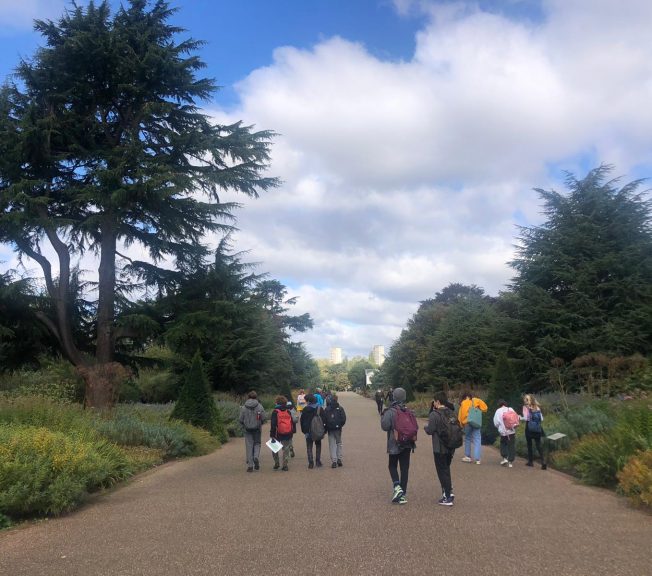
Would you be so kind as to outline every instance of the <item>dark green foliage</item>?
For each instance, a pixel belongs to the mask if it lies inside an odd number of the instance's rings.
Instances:
[[[209,388],[200,354],[198,351],[193,358],[191,365],[180,391],[179,397],[169,418],[184,421],[208,431],[225,443],[228,438],[220,414]]]
[[[487,416],[483,418],[482,435],[483,443],[489,444],[493,444],[499,434],[493,423],[493,415],[498,408],[498,400],[502,399],[506,401],[508,406],[519,412],[521,404],[521,390],[515,378],[508,359],[505,354],[499,355],[494,368],[494,372],[491,380],[486,401],[488,408]]]
[[[347,375],[351,386],[355,389],[360,389],[366,387],[366,375],[365,370],[370,369],[374,369],[374,367],[368,360],[359,360],[352,365],[349,370]]]
[[[607,181],[610,167],[603,166],[592,171],[581,181],[569,175],[566,182],[569,189],[569,195],[536,189],[544,202],[544,212],[548,220],[540,227],[522,228],[517,258],[511,263],[518,275],[514,278],[514,288],[519,300],[519,314],[525,325],[526,344],[535,356],[542,372],[554,357],[567,361],[595,351],[623,355],[639,352],[647,355],[652,349],[652,237],[650,225],[650,203],[637,191],[641,183],[637,180],[617,189],[615,181]]]
[[[165,1],[128,0],[112,16],[109,1],[72,6],[57,22],[36,21],[35,28],[46,42],[30,60],[21,61],[17,69],[18,85],[9,84],[0,89],[0,241],[12,244],[21,256],[32,258],[41,267],[50,304],[42,321],[56,334],[63,354],[77,365],[90,365],[74,325],[72,302],[75,262],[90,250],[99,256],[97,303],[93,304],[94,355],[100,364],[112,362],[119,341],[139,336],[144,321],[126,313],[119,323],[115,317],[125,310],[124,301],[138,281],[165,291],[189,271],[201,267],[207,252],[204,235],[231,227],[235,203],[220,203],[220,194],[227,189],[254,197],[278,183],[265,175],[272,133],[237,124],[217,125],[197,107],[215,91],[214,81],[197,76],[205,64],[194,54],[202,44],[192,39],[178,41],[181,30],[168,22],[174,12]],[[134,244],[139,245],[149,254],[150,262],[127,260],[119,251]],[[45,238],[55,248],[56,262],[46,259]],[[103,402],[111,395],[99,393],[86,402]],[[175,271],[159,264],[174,261]]]

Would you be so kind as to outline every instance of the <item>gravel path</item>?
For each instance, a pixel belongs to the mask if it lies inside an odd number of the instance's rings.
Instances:
[[[343,431],[344,468],[330,469],[326,449],[323,469],[308,470],[303,437],[295,436],[296,457],[290,461],[290,472],[273,471],[271,455],[264,446],[260,472],[245,473],[243,439],[232,441],[212,455],[162,466],[139,477],[125,487],[93,499],[85,508],[64,518],[37,523],[0,534],[0,576],[87,576],[302,575],[429,575],[433,574],[619,576],[650,574],[649,554],[652,543],[652,516],[630,509],[624,500],[608,492],[579,485],[561,473],[525,467],[520,459],[512,470],[500,467],[497,450],[484,448],[482,465],[463,464],[457,454],[452,470],[456,499],[453,509],[435,505],[439,495],[429,438],[421,431],[417,450],[412,456],[408,504],[400,507],[390,503],[391,484],[387,468],[384,433],[380,431],[375,402],[345,392],[339,396],[349,421]]]

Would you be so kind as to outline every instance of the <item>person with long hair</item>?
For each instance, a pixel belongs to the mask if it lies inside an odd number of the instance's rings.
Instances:
[[[530,394],[526,394],[523,398],[524,405],[523,406],[521,419],[526,422],[525,431],[525,435],[527,444],[528,460],[526,465],[532,467],[534,458],[533,447],[534,443],[541,460],[541,469],[546,471],[547,465],[541,440],[544,435],[542,424],[543,418],[541,408],[535,397]]]

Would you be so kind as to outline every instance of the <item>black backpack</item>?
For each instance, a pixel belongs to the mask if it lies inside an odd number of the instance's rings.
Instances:
[[[338,429],[342,427],[344,423],[344,414],[342,408],[338,405],[337,407],[329,406],[325,411],[326,426],[327,430],[334,430]]]
[[[441,415],[444,422],[445,426],[440,435],[440,442],[449,450],[453,450],[462,446],[464,436],[463,431],[455,414],[451,411],[447,409]]]

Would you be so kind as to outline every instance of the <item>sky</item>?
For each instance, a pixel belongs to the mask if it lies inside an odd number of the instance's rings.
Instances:
[[[222,198],[242,203],[233,240],[236,250],[250,251],[244,260],[260,262],[259,269],[288,286],[288,296],[298,297],[293,314],[311,313],[316,327],[300,337],[314,358],[328,358],[330,347],[339,346],[346,357],[367,356],[375,343],[389,348],[420,304],[453,282],[478,285],[493,296],[505,289],[513,275],[508,263],[514,256],[519,227],[541,224],[541,202],[534,188],[563,190],[567,171],[580,178],[601,163],[612,164],[621,182],[652,176],[652,3],[647,0],[512,0],[469,2],[411,0],[173,0],[178,10],[171,22],[188,30],[187,36],[206,41],[199,54],[207,65],[204,73],[223,88],[203,108],[219,122],[237,121],[275,132],[270,173],[283,181],[281,186],[255,199],[227,195]],[[30,57],[41,40],[30,29],[33,18],[56,18],[68,4],[60,0],[0,0],[0,76],[9,75],[21,57]],[[0,260],[5,268],[16,264],[9,248],[0,246]]]

